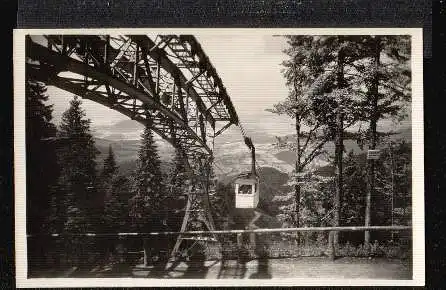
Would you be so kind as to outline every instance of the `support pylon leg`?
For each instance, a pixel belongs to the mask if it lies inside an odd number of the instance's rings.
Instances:
[[[185,213],[180,231],[181,232],[185,232],[186,230],[190,215],[190,210],[192,206],[192,196],[189,194],[187,198],[187,201]],[[171,259],[175,259],[175,257],[178,251],[181,244],[182,238],[181,240],[182,236],[181,233],[177,238],[176,242],[170,256]]]
[[[209,181],[210,175],[210,161],[206,160],[207,164],[203,164],[202,160],[198,159],[197,162],[198,167],[195,172],[195,184],[191,186],[186,207],[186,211],[183,220],[179,235],[170,256],[171,258],[175,259],[181,246],[182,241],[186,239],[198,241],[217,241],[216,235],[214,234],[204,237],[200,237],[196,236],[192,237],[182,235],[182,233],[187,231],[191,222],[194,218],[190,217],[192,212],[196,217],[199,210],[205,213],[199,219],[207,230],[214,231],[215,227],[214,221],[212,215],[209,197],[209,189],[210,185]]]
[[[203,223],[206,228],[211,231],[215,230],[215,227],[209,206],[206,201],[206,197],[203,197],[201,192],[201,196],[197,196],[197,194],[193,194],[189,195],[188,201],[186,207],[186,211],[183,220],[179,235],[177,239],[174,247],[170,255],[171,259],[175,259],[179,251],[181,244],[185,237],[181,233],[187,231],[191,221],[192,220],[191,213],[197,213],[193,210],[197,207],[200,207],[205,212],[204,217]],[[212,237],[202,237],[204,242],[209,238],[214,241],[217,240],[215,234],[211,234]],[[193,237],[198,239],[201,237]]]

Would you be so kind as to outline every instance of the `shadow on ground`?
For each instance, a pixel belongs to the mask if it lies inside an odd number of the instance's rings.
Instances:
[[[256,247],[255,250],[255,256],[258,256],[257,272],[253,273],[249,278],[252,279],[271,279],[272,277],[270,270],[269,260],[267,256],[267,254],[265,250],[265,245],[261,239],[261,235],[256,235],[255,238]]]
[[[272,277],[269,270],[269,262],[267,258],[266,257],[262,257],[258,259],[257,272],[254,273],[248,278],[253,279],[271,279]]]
[[[224,249],[222,251],[222,258],[218,273],[216,276],[217,279],[225,278],[246,279],[246,278],[253,279],[271,279],[270,267],[268,258],[264,250],[263,244],[259,236],[255,236],[256,247],[253,253],[249,251],[249,247],[245,247],[249,237],[243,237],[242,240],[245,244],[240,248],[238,250],[237,260],[231,260],[223,254],[229,252]],[[256,259],[252,259],[253,256],[257,257]]]

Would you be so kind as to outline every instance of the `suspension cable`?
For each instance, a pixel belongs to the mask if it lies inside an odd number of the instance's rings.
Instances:
[[[256,159],[255,161],[255,165],[257,173],[261,180],[265,181],[265,180],[264,176],[263,171],[259,165]],[[245,138],[249,138],[239,117],[239,121],[238,126],[240,130],[243,137]],[[264,186],[265,186],[270,190],[275,190],[270,186],[263,182]]]

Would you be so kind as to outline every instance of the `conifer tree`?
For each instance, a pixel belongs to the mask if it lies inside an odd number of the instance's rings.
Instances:
[[[295,141],[285,145],[296,154],[296,158],[294,172],[294,180],[291,182],[294,187],[294,209],[293,220],[294,226],[299,227],[299,223],[301,194],[301,180],[305,167],[324,151],[322,149],[325,143],[330,140],[330,136],[323,136],[322,134],[326,124],[317,121],[307,93],[318,74],[320,73],[318,69],[313,63],[316,54],[312,54],[311,50],[315,41],[314,36],[287,36],[289,47],[283,51],[290,58],[282,63],[284,68],[283,73],[285,77],[287,86],[289,87],[289,95],[285,100],[274,105],[274,108],[266,110],[281,115],[286,115],[295,120]]]
[[[376,149],[379,141],[379,133],[377,129],[377,125],[380,120],[384,118],[392,118],[395,120],[402,120],[407,115],[406,110],[407,106],[410,102],[411,93],[410,86],[411,77],[410,64],[410,37],[406,36],[374,36],[364,37],[363,48],[363,55],[364,61],[356,66],[361,76],[361,80],[364,84],[365,88],[361,105],[362,119],[370,124],[364,135],[364,140],[368,145],[369,149]],[[367,188],[365,216],[365,226],[369,226],[372,224],[371,215],[375,185],[375,160],[370,160],[367,167]],[[369,231],[365,231],[364,238],[365,245],[369,245],[370,241],[370,235]]]
[[[184,211],[180,211],[185,208],[186,203],[185,194],[188,189],[188,180],[185,163],[185,158],[187,158],[184,153],[179,144],[175,148],[175,153],[173,161],[172,167],[168,175],[169,187],[165,201],[163,203],[163,210],[168,210],[165,215],[166,222],[166,226],[169,227],[169,230],[179,230],[181,225],[182,216],[184,215]]]
[[[164,188],[160,165],[161,165],[153,135],[149,125],[147,124],[141,137],[142,137],[140,148],[138,154],[138,164],[136,180],[137,186],[137,192],[138,200],[142,201],[142,204],[138,204],[133,208],[134,212],[134,215],[138,217],[137,221],[138,225],[141,229],[148,229],[149,226],[148,221],[151,211],[158,208],[161,198],[164,194]]]
[[[115,156],[111,145],[109,145],[108,155],[107,156],[104,161],[103,168],[101,175],[104,180],[108,179],[115,175],[118,171],[118,167],[115,160]]]
[[[371,214],[372,219],[379,225],[405,225],[410,224],[411,200],[411,176],[410,145],[402,141],[397,141],[387,148],[383,148],[381,154],[384,157],[375,161],[375,196],[371,205],[374,210]],[[360,226],[364,224],[365,214],[365,202],[367,187],[367,175],[368,166],[365,153],[358,155],[354,155],[351,153],[344,159],[345,169],[345,188],[343,200],[343,219],[345,224],[349,226]],[[357,232],[343,235],[351,242],[360,243],[364,242],[364,234]],[[377,240],[390,239],[390,233],[375,233],[374,236]]]
[[[363,41],[363,37],[359,36],[321,36],[315,38],[312,61],[309,65],[315,68],[311,70],[317,72],[318,76],[315,80],[310,91],[312,106],[316,112],[317,120],[327,125],[326,135],[331,137],[335,144],[335,154],[334,159],[337,169],[336,176],[337,182],[334,204],[335,209],[334,214],[333,226],[339,226],[342,219],[341,215],[344,184],[343,164],[344,144],[344,139],[357,139],[356,134],[348,133],[347,129],[361,120],[360,107],[360,96],[361,80],[356,77],[358,73],[355,64],[362,59]],[[334,236],[334,245],[338,244],[339,236],[337,231]]]
[[[176,195],[184,193],[184,189],[187,178],[186,168],[185,163],[187,157],[179,144],[175,141],[175,153],[174,157],[172,161],[172,166],[169,173],[169,182],[171,189],[172,195]]]
[[[161,204],[162,200],[165,196],[165,187],[163,183],[160,165],[161,165],[153,135],[150,122],[149,120],[143,131],[141,143],[138,154],[138,166],[136,176],[136,185],[137,189],[135,195],[131,200],[131,215],[138,231],[147,231],[159,229],[162,223],[156,210],[161,208]],[[148,264],[150,252],[150,246],[148,240],[144,240],[144,264]]]
[[[365,154],[356,155],[355,156],[351,150],[344,159],[344,168],[345,172],[344,187],[344,194],[342,198],[342,223],[346,226],[360,226],[364,224],[365,197],[364,193],[366,190]],[[353,233],[344,233],[343,238],[347,241],[357,244],[361,243],[359,239],[363,234],[362,232]]]
[[[95,146],[94,139],[90,132],[90,120],[86,118],[86,113],[81,107],[82,102],[76,95],[70,102],[69,108],[63,113],[58,138],[64,142],[59,146],[58,153],[58,158],[61,169],[56,193],[53,200],[55,224],[55,230],[58,232],[63,231],[67,232],[80,233],[97,231],[103,206],[96,176],[96,163],[95,159],[98,152]],[[88,264],[91,250],[95,241],[77,237],[63,240],[64,244],[64,251],[67,253],[69,260],[79,265]]]
[[[129,224],[129,208],[128,203],[131,196],[131,192],[129,189],[129,179],[119,173],[119,168],[115,160],[115,155],[110,144],[109,148],[108,155],[104,161],[102,172],[101,171],[102,186],[104,193],[104,230],[111,232],[119,232],[126,229]]]
[[[76,95],[70,102],[70,107],[63,114],[59,132],[59,136],[67,140],[59,155],[60,163],[62,168],[61,173],[60,184],[65,194],[65,209],[66,217],[64,230],[73,231],[86,231],[91,230],[96,217],[94,215],[100,206],[97,194],[96,165],[95,159],[98,152],[95,146],[94,140],[90,132],[90,122],[81,106],[82,102]]]
[[[27,79],[26,84],[25,108],[26,118],[26,178],[27,190],[26,194],[27,210],[27,233],[32,234],[46,233],[49,229],[49,225],[51,209],[51,193],[54,185],[57,181],[58,173],[57,158],[53,139],[56,135],[56,129],[55,125],[51,123],[52,117],[52,105],[47,105],[48,96],[46,92],[46,86],[42,83]],[[37,261],[42,260],[44,254],[48,249],[48,243],[45,239],[35,238],[30,238],[28,245],[28,265],[31,272],[37,265]],[[44,266],[40,263],[40,267]]]
[[[296,140],[291,145],[296,154],[294,187],[295,191],[295,212],[294,225],[298,225],[301,192],[300,180],[304,174],[304,169],[314,158],[323,153],[323,145],[329,141],[336,141],[336,152],[335,156],[338,166],[338,193],[336,197],[342,196],[342,143],[344,130],[356,121],[355,115],[350,113],[355,111],[354,103],[345,72],[347,65],[353,62],[357,57],[357,44],[355,39],[332,36],[291,36],[287,38],[290,47],[284,52],[289,56],[289,60],[284,62],[284,74],[291,92],[286,100],[276,105],[272,112],[280,114],[286,114],[295,120]],[[339,211],[335,215],[335,225],[339,220]],[[339,209],[340,202],[336,202],[335,206]]]
[[[28,232],[33,233],[40,231],[47,221],[49,213],[50,195],[49,196],[50,188],[55,182],[57,178],[57,162],[54,145],[50,140],[56,136],[56,129],[55,125],[51,123],[52,115],[52,105],[46,105],[45,103],[48,99],[45,85],[39,82],[28,80],[26,83],[26,130],[27,196],[28,222]]]

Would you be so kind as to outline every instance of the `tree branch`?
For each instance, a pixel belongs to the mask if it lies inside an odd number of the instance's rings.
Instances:
[[[317,151],[321,149],[323,145],[331,139],[329,136],[325,136],[321,142],[316,146],[304,160],[301,164],[301,169],[303,168],[311,162],[315,157],[321,153],[321,152],[318,153]]]
[[[311,136],[316,130],[320,128],[321,125],[319,121],[318,121],[316,125],[309,131],[304,145],[303,148],[306,148],[311,138]]]

